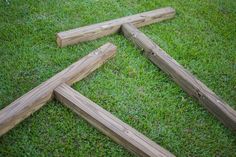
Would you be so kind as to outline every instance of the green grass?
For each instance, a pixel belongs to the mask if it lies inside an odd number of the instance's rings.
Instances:
[[[105,37],[97,40],[63,48],[58,48],[55,41],[55,34],[61,31],[107,20],[167,6],[171,6],[176,9],[177,14],[175,19],[141,28],[141,30],[157,43],[174,58],[201,80],[236,110],[236,2],[232,0],[202,0],[198,1],[190,0],[169,1],[123,0],[63,0],[59,1],[53,0],[44,1],[16,0],[9,0],[9,4],[5,1],[0,1],[0,110],[22,95],[98,47],[109,41],[118,46],[117,56],[83,80],[73,86],[77,90],[118,117],[173,153],[178,156],[220,156],[225,157],[236,156],[236,134],[226,128],[210,114],[195,100],[190,97],[163,72],[144,57],[137,48],[120,34]],[[133,156],[127,150],[115,143],[72,112],[56,101],[51,101],[44,107],[6,134],[0,138],[0,156]]]

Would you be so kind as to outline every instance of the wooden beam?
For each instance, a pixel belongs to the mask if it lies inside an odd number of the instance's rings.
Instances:
[[[175,10],[170,7],[166,7],[168,8],[164,8],[153,10],[148,12],[144,12],[142,13],[113,20],[108,21],[101,23],[91,25],[74,29],[63,32],[58,33],[57,36],[57,43],[59,47],[63,47],[69,45],[75,44],[81,42],[93,40],[101,37],[115,33],[119,31],[121,25],[125,23],[131,23],[138,27],[144,26],[153,23],[162,21],[168,19],[173,18],[175,14]]]
[[[40,108],[48,101],[52,98],[52,94],[54,89],[55,88],[62,83],[71,84],[78,81],[82,79],[103,64],[106,60],[110,58],[115,54],[116,48],[113,44],[107,43],[89,54],[67,68],[54,76],[45,82],[36,87],[0,111],[0,136],[8,131],[16,125],[36,111]]]
[[[122,30],[125,36],[134,42],[140,48],[145,51],[145,55],[155,64],[161,69],[172,77],[175,82],[181,86],[183,90],[187,92],[189,95],[194,97],[207,109],[224,124],[235,131],[236,129],[236,111],[230,107],[227,103],[222,100],[212,91],[205,85],[195,77],[176,61],[157,45],[144,34],[137,29],[134,25],[130,24],[122,24]]]
[[[162,157],[166,156],[170,157],[175,156],[163,148],[140,133],[136,130],[120,120],[107,111],[102,108],[87,98],[76,91],[66,84],[62,84],[55,89],[55,95],[57,99],[71,109],[76,113],[86,120],[95,127],[118,143],[122,145],[127,149],[141,156],[145,156]]]

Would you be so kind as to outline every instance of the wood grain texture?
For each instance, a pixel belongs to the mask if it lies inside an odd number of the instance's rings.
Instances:
[[[36,87],[21,97],[16,100],[6,107],[0,111],[0,136],[8,131],[27,117],[40,108],[48,101],[52,98],[53,91],[56,87],[62,83],[72,84],[82,79],[100,66],[107,60],[115,54],[116,48],[113,44],[107,43],[89,54],[73,64],[64,70],[54,76],[45,82]]]
[[[170,7],[166,7],[168,8],[163,8],[159,9],[130,16],[124,17],[117,19],[108,21],[101,23],[91,25],[74,29],[63,32],[58,33],[57,36],[57,43],[59,47],[63,47],[69,45],[75,44],[81,42],[93,40],[101,37],[115,33],[119,31],[122,24],[127,23],[131,23],[138,27],[144,26],[153,23],[162,21],[168,19],[173,18],[175,14],[175,10]]]
[[[122,24],[122,30],[125,36],[131,40],[139,47],[143,50],[145,55],[155,64],[161,69],[172,77],[175,82],[181,86],[183,90],[187,92],[190,95],[194,97],[207,109],[224,124],[228,127],[236,131],[236,111],[230,107],[227,103],[222,100],[212,91],[205,85],[195,77],[176,61],[157,45],[144,34],[137,29],[134,25],[130,24]]]
[[[168,157],[175,156],[163,148],[140,133],[136,130],[120,120],[107,111],[102,108],[67,85],[66,84],[62,84],[55,89],[55,97],[61,102],[71,109],[86,120],[95,127],[108,136],[118,143],[122,145],[127,149],[136,154],[140,156],[165,157],[168,156]]]

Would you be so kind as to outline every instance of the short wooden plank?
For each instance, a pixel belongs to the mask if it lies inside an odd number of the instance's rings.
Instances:
[[[131,22],[133,24],[137,27],[139,27],[147,25],[153,23],[162,21],[168,19],[173,18],[175,14],[175,10],[174,9],[170,7],[165,7],[167,8],[163,8],[154,10],[148,12],[144,12],[142,13],[113,20],[108,21],[101,23],[91,25],[74,29],[63,32],[58,33],[57,36],[57,43],[59,47],[63,47],[69,45],[75,44],[81,42],[93,40],[98,38],[118,32],[122,24]]]
[[[118,143],[122,145],[127,149],[141,156],[148,156],[159,157],[168,156],[175,156],[163,148],[140,133],[136,130],[120,120],[107,111],[102,108],[87,98],[76,91],[66,84],[62,84],[55,89],[55,94],[56,98],[64,104],[75,112],[86,120],[95,127],[108,136]]]
[[[194,97],[209,111],[214,115],[224,124],[235,131],[236,129],[236,111],[230,107],[227,103],[222,100],[212,91],[205,85],[195,77],[176,61],[163,50],[144,34],[137,29],[134,25],[130,24],[122,24],[122,30],[125,36],[130,39],[139,47],[144,51],[146,56],[155,64],[172,77],[175,82],[181,86],[183,90],[184,90],[190,95]]]
[[[64,70],[54,76],[45,82],[36,87],[21,97],[16,100],[6,107],[0,111],[0,136],[8,131],[23,120],[29,116],[34,112],[40,108],[48,101],[52,98],[52,94],[54,89],[55,88],[62,83],[66,82],[67,84],[71,84],[78,81],[82,79],[103,64],[106,60],[110,58],[115,54],[116,48],[113,44],[107,43],[89,54],[73,64]]]

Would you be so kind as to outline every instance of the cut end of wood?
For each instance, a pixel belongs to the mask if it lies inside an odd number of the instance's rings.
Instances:
[[[97,55],[98,57],[99,55],[102,56],[108,56],[105,58],[109,58],[115,55],[115,54],[117,47],[113,44],[109,42],[107,42],[107,43],[103,45],[88,55],[95,56]],[[104,61],[106,61],[105,59]]]
[[[110,51],[114,51],[115,52],[117,48],[113,43],[109,42],[108,42],[99,48],[97,49],[105,49],[106,48],[110,50]],[[102,50],[102,52],[103,52],[103,51]]]
[[[163,8],[165,9],[169,11],[169,12],[176,13],[176,10],[174,8],[170,7],[165,7],[167,8]]]
[[[58,47],[63,47],[59,33],[56,35],[56,40]]]

